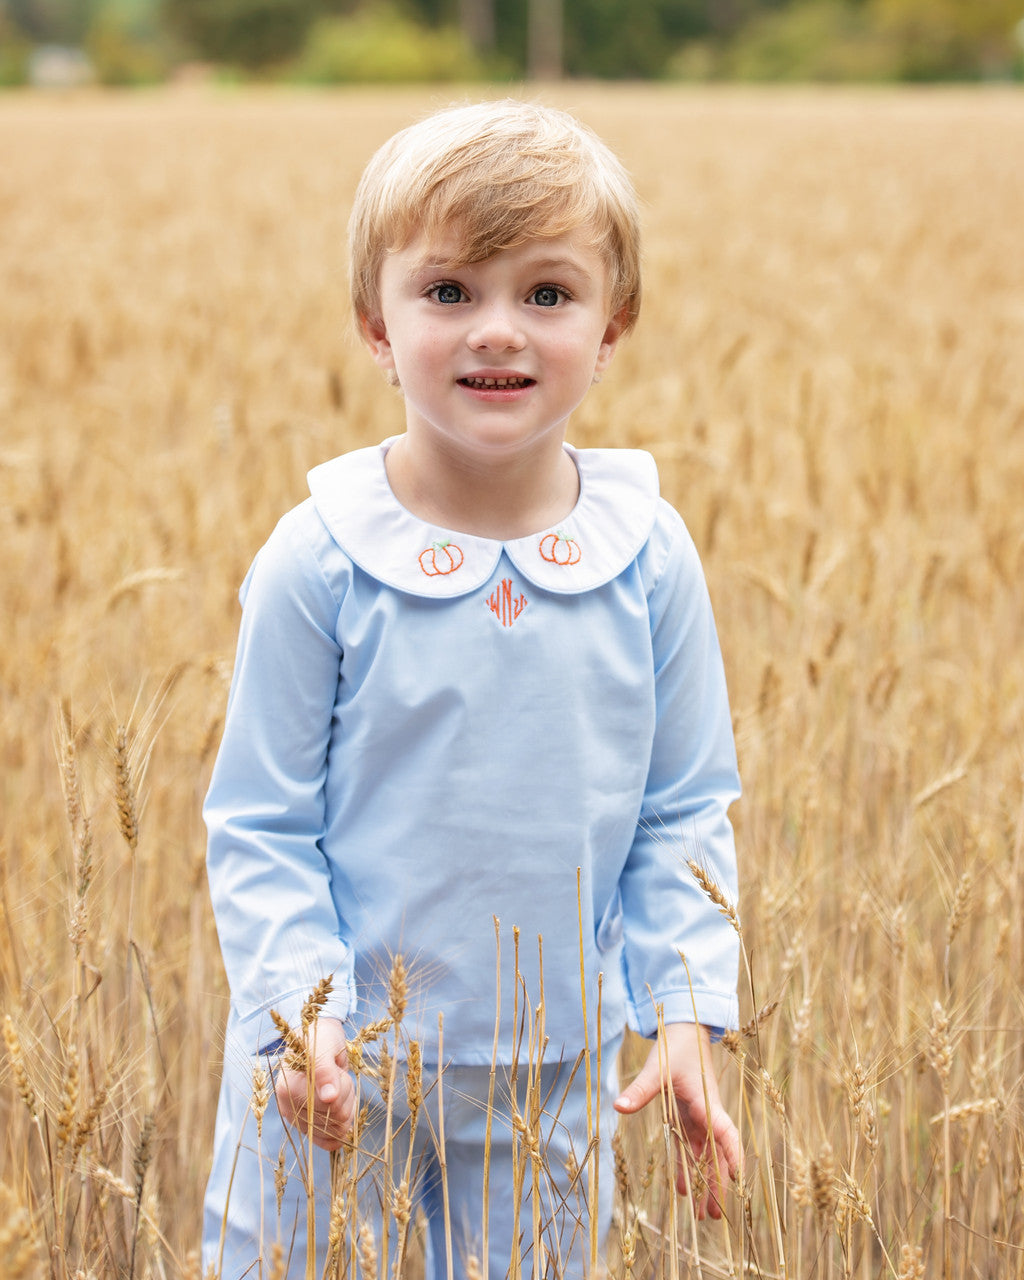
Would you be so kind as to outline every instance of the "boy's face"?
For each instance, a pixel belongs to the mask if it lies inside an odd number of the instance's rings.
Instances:
[[[481,262],[458,266],[458,241],[430,243],[420,239],[384,259],[380,281],[380,316],[362,321],[363,332],[380,367],[396,372],[405,400],[408,432],[420,440],[484,460],[563,439],[570,414],[582,400],[594,378],[610,361],[623,326],[619,318],[610,315],[608,268],[598,251],[569,236],[533,240]]]

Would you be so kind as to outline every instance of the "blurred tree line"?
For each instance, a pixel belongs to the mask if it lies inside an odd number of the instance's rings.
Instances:
[[[925,80],[1023,77],[1024,0],[0,0],[0,83],[15,82],[27,73],[32,50],[43,44],[84,48],[101,80],[112,84],[160,80],[185,61],[201,61],[246,74],[320,82],[582,77],[783,80]]]

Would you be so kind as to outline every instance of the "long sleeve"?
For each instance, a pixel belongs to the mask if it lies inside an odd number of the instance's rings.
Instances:
[[[234,1009],[254,1052],[275,1036],[268,1012],[273,1008],[295,1026],[302,1003],[318,980],[333,972],[335,990],[324,1013],[344,1019],[354,1003],[351,950],[331,895],[329,868],[320,844],[325,829],[325,785],[332,716],[342,657],[336,633],[338,584],[329,584],[294,512],[282,521],[257,557],[242,589],[243,615],[223,738],[203,813],[208,827],[207,867],[213,906]]]
[[[734,929],[702,891],[687,864],[692,859],[702,867],[732,902],[737,898],[737,878],[734,839],[727,812],[740,790],[723,666],[709,598],[697,552],[680,518],[665,526],[666,542],[648,547],[657,557],[649,599],[656,699],[656,725],[649,771],[639,825],[621,880],[630,1022],[634,1029],[650,1037],[657,1029],[656,1005],[662,1005],[666,1022],[697,1020],[718,1030],[736,1025],[739,940]]]
[[[502,1061],[512,1061],[517,993],[512,933],[545,940],[543,998],[548,1034],[567,1050],[585,1037],[579,983],[603,976],[600,1030],[611,1040],[626,1022],[650,1035],[660,1002],[668,1019],[725,1027],[736,1023],[737,938],[692,878],[686,858],[696,858],[729,896],[735,893],[735,859],[727,809],[739,790],[722,665],[700,562],[680,518],[658,496],[653,460],[627,451],[581,451],[579,507],[554,531],[502,544],[426,525],[397,505],[387,482],[382,448],[344,456],[310,473],[311,499],[285,517],[258,556],[243,589],[243,618],[224,736],[205,809],[210,886],[232,997],[234,1027],[254,1049],[274,1038],[268,1011],[275,1008],[292,1023],[314,983],[333,972],[336,991],[327,1011],[343,1019],[378,1017],[387,1006],[387,974],[395,954],[406,958],[410,975],[409,1021],[428,1061],[443,1011],[446,1051],[463,1063],[492,1061],[499,988]],[[540,955],[525,945],[518,957],[526,992],[540,992]],[[454,542],[462,558],[443,574],[424,554]],[[581,554],[551,559],[548,547],[559,540]],[[597,993],[587,1006],[590,1038],[596,1036]]]

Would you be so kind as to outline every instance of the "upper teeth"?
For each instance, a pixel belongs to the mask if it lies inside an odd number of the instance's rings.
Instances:
[[[520,377],[506,377],[502,378],[484,377],[468,377],[462,380],[473,387],[492,387],[496,388],[521,387],[527,385],[528,379]]]

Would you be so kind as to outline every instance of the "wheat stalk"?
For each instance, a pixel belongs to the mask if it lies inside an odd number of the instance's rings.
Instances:
[[[735,904],[731,901],[706,869],[693,859],[687,859],[687,865],[691,873],[706,896],[718,907],[719,911],[729,922],[738,934],[742,933],[739,917]]]
[[[11,1016],[7,1014],[4,1018],[4,1038],[12,1073],[17,1090],[34,1121],[38,1119],[38,1104],[36,1094],[26,1071],[24,1056],[21,1040]]]
[[[137,850],[139,831],[136,780],[128,729],[123,725],[118,725],[115,740],[115,798],[120,832],[133,856]]]

